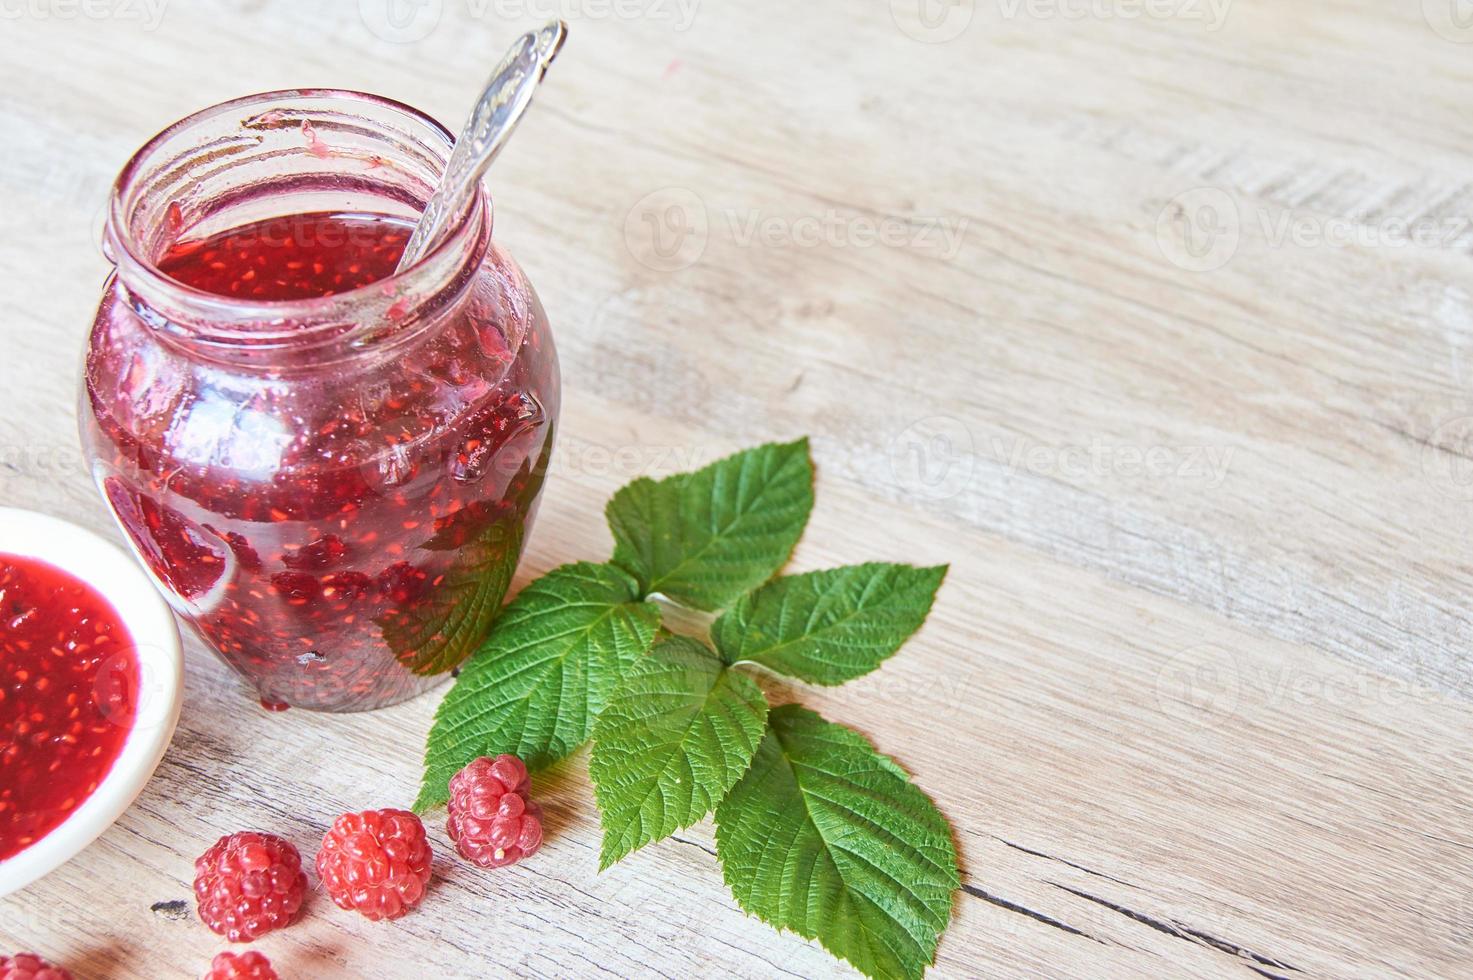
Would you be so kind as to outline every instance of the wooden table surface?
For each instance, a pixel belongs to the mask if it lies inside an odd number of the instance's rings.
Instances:
[[[813,707],[854,724],[907,766],[955,825],[965,874],[933,976],[1473,977],[1473,539],[1473,114],[1473,28],[1465,0],[869,0],[440,0],[346,3],[7,0],[0,4],[0,337],[0,498],[114,533],[76,451],[74,398],[80,351],[106,267],[96,242],[110,180],[141,141],[188,111],[246,92],[306,85],[374,90],[456,122],[511,36],[551,12],[570,19],[573,38],[493,180],[499,237],[524,263],[551,313],[564,364],[565,424],[539,522],[518,580],[609,548],[601,503],[632,476],[668,473],[759,442],[811,433],[820,472],[816,513],[794,563],[804,569],[875,559],[954,564],[929,625],[893,662],[850,687],[802,694]],[[195,977],[223,943],[170,902],[189,899],[193,858],[219,834],[252,825],[284,832],[307,851],[339,811],[409,802],[437,693],[373,715],[268,714],[192,639],[183,721],[156,778],[121,821],[68,866],[0,904],[0,952],[35,948],[87,978]],[[534,862],[491,874],[443,860],[427,907],[394,925],[371,924],[316,897],[305,922],[259,943],[288,977],[853,976],[818,947],[744,917],[721,882],[708,822],[596,875],[598,828],[583,754],[536,784],[550,814],[550,841]]]

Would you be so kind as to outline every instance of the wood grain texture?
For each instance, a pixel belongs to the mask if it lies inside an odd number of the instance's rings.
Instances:
[[[1031,0],[961,0],[917,18],[918,2],[442,2],[439,23],[416,41],[384,40],[383,3],[169,3],[153,25],[141,0],[93,20],[38,1],[0,19],[0,269],[0,499],[109,529],[74,444],[77,359],[106,267],[96,245],[106,187],[141,140],[190,110],[249,91],[312,85],[370,89],[456,121],[508,39],[543,13],[564,12],[573,36],[524,127],[493,173],[498,235],[525,264],[551,313],[565,366],[565,433],[520,582],[563,562],[607,553],[601,505],[628,478],[682,469],[757,442],[811,433],[820,473],[816,514],[794,564],[803,570],[870,559],[954,564],[929,625],[878,673],[837,690],[776,692],[855,725],[909,768],[956,826],[965,879],[933,976],[1451,977],[1473,975],[1473,561],[1473,292],[1471,268],[1473,33],[1454,20],[1455,2],[1240,0],[1159,5]],[[196,976],[220,945],[191,915],[192,858],[219,834],[248,825],[278,831],[308,851],[339,810],[409,802],[436,694],[372,716],[267,715],[197,643],[190,643],[187,701],[175,744],[138,804],[79,859],[0,906],[0,951],[33,947],[92,979]],[[427,909],[392,926],[370,924],[315,896],[306,922],[259,943],[288,977],[852,976],[817,947],[743,917],[722,885],[706,823],[597,875],[598,832],[583,755],[536,782],[551,820],[546,850],[526,866],[487,875],[442,858]]]

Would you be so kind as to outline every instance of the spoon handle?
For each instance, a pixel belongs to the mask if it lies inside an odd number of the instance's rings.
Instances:
[[[481,178],[509,138],[531,102],[534,91],[567,38],[567,25],[558,19],[518,38],[486,85],[456,143],[443,178],[425,207],[395,271],[403,271],[433,249],[441,240],[451,219],[460,212],[475,192]]]

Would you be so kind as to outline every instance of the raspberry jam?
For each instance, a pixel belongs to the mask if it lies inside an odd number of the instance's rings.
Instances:
[[[556,357],[541,304],[515,262],[491,238],[490,202],[482,197],[441,246],[406,272],[394,274],[420,205],[450,148],[449,136],[401,107],[350,94],[276,93],[209,110],[169,129],[141,152],[120,179],[106,240],[118,267],[99,309],[87,352],[82,425],[95,477],[119,524],[179,614],[253,687],[251,698],[271,707],[359,710],[393,703],[425,690],[476,649],[504,596],[537,505],[560,399]],[[240,158],[222,166],[195,127],[217,127]],[[289,208],[326,197],[345,207],[330,211]]]
[[[267,220],[204,238],[178,240],[157,260],[160,271],[179,282],[196,289],[226,297],[272,300],[288,300],[330,296],[383,280],[394,271],[414,226],[408,222],[381,215],[317,213]]]
[[[96,790],[120,753],[133,724],[140,666],[128,635],[110,604],[89,586],[64,571],[31,559],[0,553],[0,860],[10,857],[57,827]]]

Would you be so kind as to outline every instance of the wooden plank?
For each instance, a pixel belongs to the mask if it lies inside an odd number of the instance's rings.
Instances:
[[[927,629],[879,673],[836,690],[773,689],[860,728],[910,769],[956,825],[966,879],[934,976],[1456,976],[1473,964],[1473,737],[1469,545],[1472,345],[1469,51],[1437,6],[1232,0],[1220,19],[1061,15],[1129,6],[963,1],[949,41],[925,43],[905,4],[668,4],[628,19],[577,7],[571,45],[494,178],[498,235],[523,260],[553,314],[567,383],[564,437],[521,581],[565,561],[607,553],[601,503],[628,478],[695,465],[751,443],[811,432],[821,473],[817,512],[795,564],[807,569],[874,558],[954,564]],[[0,499],[108,529],[73,437],[77,358],[106,267],[95,246],[106,187],[131,149],[174,117],[245,91],[320,83],[401,97],[453,122],[513,29],[505,6],[445,0],[439,26],[412,44],[375,37],[357,5],[169,5],[158,22],[7,14],[0,123],[10,165],[1,170]],[[307,852],[339,810],[408,802],[435,696],[368,716],[267,715],[193,642],[185,717],[158,776],[121,822],[65,869],[0,904],[0,951],[36,947],[89,978],[196,975],[220,945],[188,904],[193,858],[219,834],[249,825],[287,834]],[[743,917],[720,881],[708,823],[596,876],[597,822],[581,756],[537,783],[551,817],[547,849],[528,865],[484,875],[443,857],[428,907],[393,926],[370,925],[316,895],[306,921],[259,943],[288,977],[850,975],[817,947]],[[697,228],[660,259],[640,214],[673,204]],[[1217,218],[1237,231],[1181,246]]]

